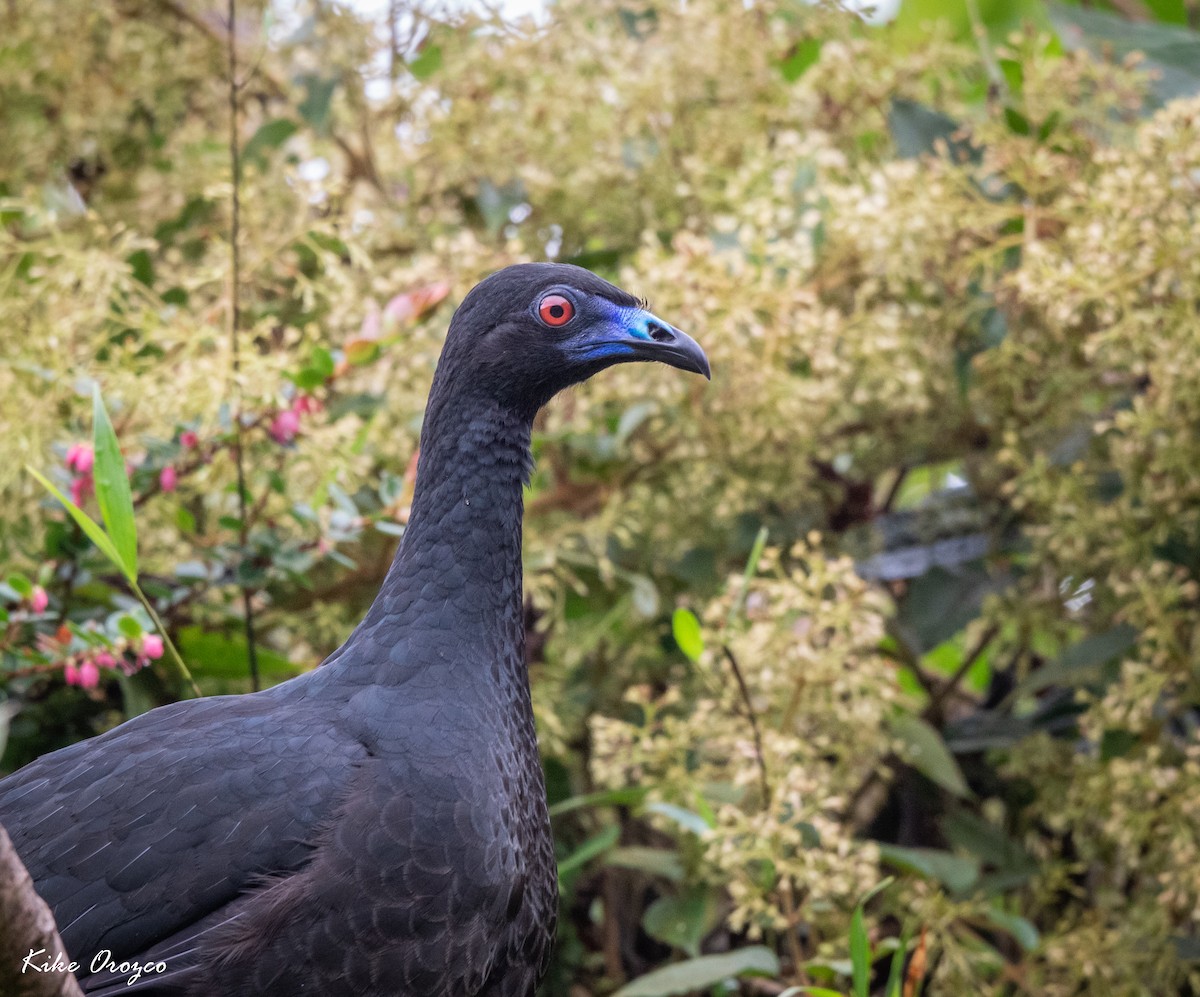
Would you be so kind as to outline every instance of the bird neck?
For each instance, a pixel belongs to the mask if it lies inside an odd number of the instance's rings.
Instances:
[[[478,681],[480,672],[497,669],[523,682],[524,646],[521,545],[524,485],[531,465],[530,444],[532,413],[511,411],[461,385],[450,386],[435,379],[422,431],[415,491],[405,535],[380,591],[360,629],[370,632],[376,644],[383,643],[393,667],[387,671],[399,681],[411,667],[425,668],[442,661],[448,671],[470,670],[464,679]]]

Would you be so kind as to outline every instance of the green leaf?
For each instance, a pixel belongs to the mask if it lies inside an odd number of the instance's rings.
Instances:
[[[134,577],[129,576],[113,543],[102,527],[98,524],[38,471],[27,465],[26,470],[65,508],[82,531],[113,564],[119,570],[131,581],[135,581]]]
[[[1131,731],[1119,728],[1109,728],[1104,731],[1101,739],[1100,750],[1101,760],[1105,762],[1128,755],[1139,743],[1139,737]]]
[[[1184,26],[1188,25],[1188,13],[1185,4],[1185,0],[1143,0],[1144,5],[1152,11],[1156,20],[1160,22]]]
[[[139,621],[129,614],[122,614],[117,621],[117,626],[120,633],[127,638],[134,639],[141,637],[144,631]]]
[[[147,287],[152,287],[154,280],[154,267],[153,260],[149,252],[143,249],[134,252],[126,258],[126,262],[130,266],[133,277]]]
[[[408,69],[417,79],[423,81],[429,78],[441,68],[443,60],[443,55],[441,47],[437,45],[426,45],[414,60],[408,63]]]
[[[1145,58],[1141,68],[1152,71],[1155,75],[1151,80],[1153,95],[1147,110],[1171,100],[1200,92],[1200,34],[1171,22],[1174,18],[1165,18],[1158,22],[1136,22],[1107,12],[1065,4],[1052,4],[1049,9],[1053,24],[1066,47],[1072,49],[1085,48],[1098,57],[1121,59],[1136,51],[1144,52]]]
[[[614,846],[620,836],[620,827],[617,823],[606,827],[582,843],[571,855],[559,862],[558,867],[558,874],[560,879],[578,869]]]
[[[129,676],[118,670],[116,676],[122,693],[123,709],[126,719],[130,719],[150,711],[159,705],[152,697],[146,673],[139,673]]]
[[[943,145],[955,162],[979,162],[982,157],[981,151],[966,140],[958,137],[960,126],[956,120],[911,100],[898,98],[893,100],[888,112],[888,128],[900,158],[915,158],[937,152]]]
[[[937,730],[920,718],[906,713],[899,713],[888,722],[893,735],[903,742],[907,750],[905,757],[920,773],[951,793],[964,798],[972,795],[959,767]]]
[[[948,640],[979,615],[985,596],[1001,587],[1002,580],[991,577],[981,564],[974,562],[956,566],[952,571],[936,565],[912,581],[900,604],[898,613],[892,624],[895,634],[914,657],[919,657]]]
[[[773,951],[763,946],[753,946],[718,955],[702,956],[664,967],[638,978],[616,992],[612,997],[669,997],[711,987],[727,979],[745,974],[776,976],[779,971],[779,962]]]
[[[700,624],[694,613],[684,608],[677,608],[674,612],[672,618],[672,631],[674,639],[680,650],[693,662],[698,661],[704,650],[704,642]]]
[[[549,808],[550,817],[560,816],[578,809],[603,806],[635,806],[643,800],[647,791],[639,787],[624,788],[574,796],[560,801]]]
[[[780,70],[785,82],[792,83],[797,80],[819,60],[822,44],[821,40],[816,38],[805,38],[796,45],[792,50],[780,63]]]
[[[236,633],[209,632],[198,626],[188,626],[179,631],[177,638],[179,651],[192,664],[192,670],[198,678],[240,683],[245,680],[248,673],[248,652],[246,638]],[[281,655],[259,644],[256,649],[260,673],[265,683],[272,684],[299,675],[304,669]]]
[[[93,430],[94,464],[93,471],[96,495],[106,530],[120,559],[119,564],[128,578],[136,579],[138,575],[136,526],[132,498],[124,461],[116,434],[103,401],[98,384],[93,386]]]
[[[669,818],[686,830],[700,837],[707,835],[711,830],[711,825],[702,817],[698,814],[673,804],[662,802],[650,803],[646,808],[647,811],[660,814]]]
[[[243,148],[243,158],[248,161],[265,162],[268,152],[279,147],[299,129],[296,123],[287,119],[275,119],[260,126]]]
[[[1008,912],[992,906],[985,912],[984,916],[991,925],[1011,935],[1026,952],[1033,952],[1040,945],[1040,936],[1035,926],[1025,918]]]
[[[1005,883],[1021,882],[1038,871],[1037,863],[1018,842],[1009,837],[1003,829],[992,824],[982,817],[964,809],[947,815],[940,821],[940,829],[948,844],[956,849],[973,855],[983,863],[992,867],[997,871],[987,878],[992,879],[998,876]]]
[[[869,940],[866,932],[863,906],[860,902],[853,912],[849,931],[849,939],[853,986],[855,997],[869,997],[871,958]]]
[[[299,80],[306,90],[306,97],[297,109],[303,119],[316,133],[324,135],[328,130],[332,96],[338,84],[337,76],[327,78],[316,75],[304,75]]]
[[[627,846],[613,849],[606,858],[607,865],[636,870],[658,876],[673,882],[681,882],[684,877],[684,868],[679,856],[675,851],[644,846]]]
[[[1064,650],[1058,659],[1032,673],[1017,687],[1016,696],[1030,695],[1054,684],[1075,685],[1096,680],[1100,675],[1103,666],[1120,658],[1134,646],[1139,635],[1138,629],[1128,624],[1121,624],[1104,632],[1091,635]]]
[[[712,890],[702,887],[698,887],[683,892],[676,896],[661,897],[649,906],[643,915],[642,924],[649,935],[694,957],[699,955],[700,943],[718,921],[716,898]]]
[[[902,871],[914,873],[939,881],[954,893],[964,893],[969,890],[978,882],[980,870],[977,860],[960,857],[948,852],[935,849],[903,847],[884,843],[879,843],[880,855],[883,860]]]
[[[8,585],[15,591],[18,596],[24,599],[31,598],[33,591],[33,586],[29,579],[24,575],[19,573],[13,573],[8,576],[7,581]]]
[[[893,28],[899,40],[909,45],[927,44],[930,22],[940,22],[949,26],[951,35],[963,42],[973,42],[971,5],[975,7],[975,14],[993,44],[1004,43],[1012,33],[1028,23],[1045,31],[1049,26],[1042,0],[903,0]]]
[[[1009,129],[1015,134],[1022,136],[1027,136],[1031,134],[1031,126],[1027,118],[1020,112],[1010,106],[1004,108],[1004,116]]]
[[[335,364],[332,355],[329,350],[322,347],[315,347],[312,352],[309,365],[323,380],[334,374]]]
[[[351,340],[346,346],[345,355],[348,363],[355,366],[364,366],[374,362],[381,355],[382,349],[380,342],[375,339],[360,339]]]
[[[891,961],[888,978],[884,992],[884,997],[901,997],[904,977],[904,971],[908,945],[908,937],[906,935],[900,939]]]

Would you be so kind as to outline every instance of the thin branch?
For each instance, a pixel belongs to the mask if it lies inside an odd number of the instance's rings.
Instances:
[[[181,678],[189,684],[196,698],[202,698],[203,694],[170,636],[168,630],[163,623],[151,602],[144,593],[136,581],[130,579],[130,584],[134,593],[141,602],[149,615],[156,629],[161,636]]]
[[[935,691],[931,692],[931,700],[926,711],[927,716],[940,722],[943,703],[957,687],[976,662],[982,653],[997,635],[1000,629],[998,624],[992,623],[985,629],[971,649],[965,654],[961,663],[952,676]]]
[[[750,698],[748,687],[736,658],[728,646],[723,645],[722,650],[735,676],[746,711],[746,715],[752,731],[763,799],[764,809],[771,809],[772,793],[767,770],[758,720]]]
[[[805,969],[806,957],[798,934],[799,916],[793,895],[791,879],[784,876],[780,891],[780,895],[787,926],[786,937],[790,956],[793,963],[792,977],[795,983],[800,984],[808,983]]]
[[[228,0],[227,50],[228,57],[229,143],[231,174],[230,291],[229,329],[232,357],[235,408],[233,452],[236,469],[239,516],[239,545],[244,559],[248,546],[247,498],[244,459],[242,415],[243,400],[239,346],[240,318],[240,192],[241,170],[238,128],[238,97],[236,31],[236,0]],[[252,600],[249,586],[243,582],[240,586],[242,596],[244,624],[252,690],[259,691],[260,683]]]
[[[881,513],[885,513],[890,512],[900,492],[901,487],[906,479],[910,469],[906,465],[901,465],[898,469],[895,477],[883,502],[877,510]]]

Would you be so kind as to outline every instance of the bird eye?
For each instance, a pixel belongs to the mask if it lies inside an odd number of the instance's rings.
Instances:
[[[538,308],[538,315],[545,324],[552,327],[561,327],[570,321],[575,315],[575,308],[570,300],[560,294],[549,294],[540,300]]]

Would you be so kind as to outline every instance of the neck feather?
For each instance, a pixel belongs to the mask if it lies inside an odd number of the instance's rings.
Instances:
[[[423,426],[415,492],[407,529],[377,598],[354,636],[370,640],[391,662],[384,671],[395,679],[442,660],[450,670],[522,672],[524,647],[521,540],[524,485],[530,469],[531,414],[509,410],[468,390],[453,390],[436,376]]]

